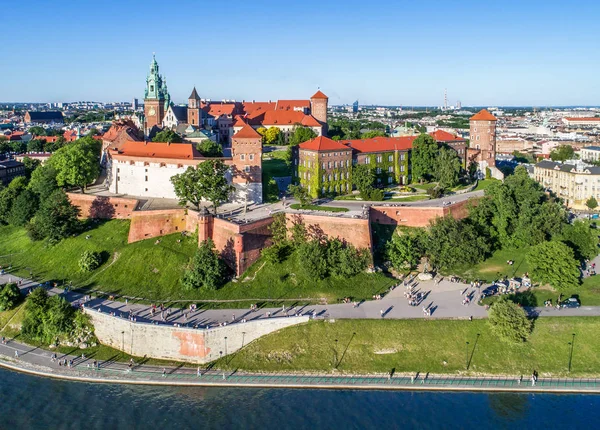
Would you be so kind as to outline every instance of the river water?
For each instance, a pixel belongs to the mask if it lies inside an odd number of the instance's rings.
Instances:
[[[556,428],[596,428],[600,419],[600,395],[556,395],[488,393],[444,393],[412,392],[307,390],[231,388],[187,388],[92,384],[60,381],[20,374],[0,369],[0,429],[199,429],[251,429],[255,428],[300,429],[364,429],[417,428],[421,429]]]

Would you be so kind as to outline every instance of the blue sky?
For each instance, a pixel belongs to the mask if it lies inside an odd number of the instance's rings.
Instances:
[[[451,105],[460,99],[464,105],[600,105],[600,2],[587,0],[577,2],[525,0],[485,1],[344,0],[264,1],[109,1],[71,0],[55,2],[32,0],[25,2],[13,1],[3,5],[3,41],[0,45],[2,63],[0,77],[0,101],[65,101],[84,100],[117,101],[143,97],[145,78],[154,51],[175,102],[185,102],[194,84],[202,98],[248,100],[308,98],[319,86],[330,98],[330,104],[350,103],[358,98],[362,104],[415,105],[441,105],[446,87]]]

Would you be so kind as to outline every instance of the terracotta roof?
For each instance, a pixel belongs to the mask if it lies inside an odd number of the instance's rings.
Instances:
[[[313,99],[328,99],[328,98],[324,93],[319,90],[310,98]]]
[[[300,144],[298,148],[302,149],[316,151],[323,151],[346,150],[350,150],[350,148],[343,144],[323,136],[319,136],[315,138],[306,142]]]
[[[236,105],[232,103],[212,103],[208,104],[202,104],[201,108],[210,115],[215,116],[213,117],[218,117],[222,115],[232,115],[236,107]]]
[[[295,108],[308,109],[310,108],[310,100],[278,100],[275,107],[275,110],[294,110]]]
[[[570,121],[577,121],[596,122],[600,122],[600,117],[566,117],[563,119]]]
[[[191,94],[188,98],[188,99],[192,99],[199,100],[200,98],[196,90],[195,85]]]
[[[195,149],[193,144],[177,143],[147,142],[135,141],[126,141],[118,152],[119,155],[123,155],[135,157],[163,158],[178,159],[193,159],[200,156],[200,155]]]
[[[250,115],[256,113],[272,110],[276,109],[277,103],[275,102],[243,102],[242,107],[244,112]]]
[[[453,134],[442,130],[437,130],[434,132],[428,133],[438,142],[460,141],[464,141],[466,140]]]
[[[108,146],[113,149],[119,149],[128,141],[139,141],[137,134],[138,131],[133,122],[128,120],[129,121],[115,121],[102,137],[102,141]]]
[[[411,150],[413,142],[418,136],[404,136],[402,137],[377,137],[369,139],[347,140],[339,141],[351,147],[358,152],[362,153],[383,152],[398,150],[398,151],[407,150]]]
[[[472,121],[478,120],[481,121],[497,121],[497,118],[493,115],[486,109],[483,109],[469,119]]]
[[[273,126],[277,125],[281,126],[286,125],[301,124],[307,126],[322,126],[312,115],[307,115],[299,111],[266,111],[264,112],[252,115],[247,120],[250,124],[254,125]]]
[[[58,136],[36,136],[33,138],[46,141],[47,143],[56,142],[56,141],[58,138]]]
[[[257,138],[262,139],[262,136],[248,124],[244,124],[242,128],[232,137],[235,138]]]
[[[246,122],[242,116],[241,115],[237,115],[234,119],[234,122],[233,127],[240,127],[244,126],[245,123],[246,125]]]

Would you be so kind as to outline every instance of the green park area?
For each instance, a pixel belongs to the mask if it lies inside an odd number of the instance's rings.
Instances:
[[[291,166],[286,162],[287,156],[287,150],[281,150],[279,151],[274,151],[263,155],[262,167],[264,175],[270,178],[273,177],[283,177],[292,175],[292,170]]]
[[[249,371],[294,372],[389,373],[393,370],[399,373],[406,372],[464,374],[468,363],[469,374],[524,375],[524,380],[535,370],[542,376],[579,376],[600,374],[600,340],[597,335],[600,325],[600,318],[592,317],[546,317],[535,320],[533,332],[526,343],[508,343],[499,339],[492,331],[486,320],[461,321],[455,320],[357,320],[317,321],[284,329],[257,340],[233,356],[222,359],[216,366]],[[573,333],[575,334],[570,373],[568,371]]]
[[[360,299],[369,299],[375,294],[384,292],[394,281],[381,273],[361,273],[348,279],[343,277],[327,277],[315,280],[303,271],[298,255],[294,252],[282,262],[267,262],[260,258],[237,282],[230,281],[217,290],[201,288],[188,290],[180,283],[185,267],[198,248],[196,236],[183,237],[180,233],[157,238],[127,244],[129,221],[114,220],[92,224],[94,228],[51,245],[44,241],[31,241],[22,227],[0,226],[0,247],[3,251],[0,263],[3,267],[12,266],[15,274],[27,277],[31,274],[39,281],[53,280],[59,284],[72,282],[75,289],[141,298],[146,301],[207,300],[226,301],[218,306],[231,308],[246,307],[253,301],[277,302],[282,299],[298,299],[299,303],[319,302],[326,301],[333,304],[343,297],[351,296]],[[96,251],[102,255],[103,264],[91,272],[80,272],[78,261],[85,250]]]

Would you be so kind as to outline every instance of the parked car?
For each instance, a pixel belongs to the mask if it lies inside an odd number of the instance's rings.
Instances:
[[[489,296],[494,295],[498,293],[498,286],[496,285],[492,285],[483,290],[483,294],[486,296]]]
[[[581,306],[579,301],[577,298],[573,297],[570,298],[562,302],[561,305],[562,308],[578,308]]]

